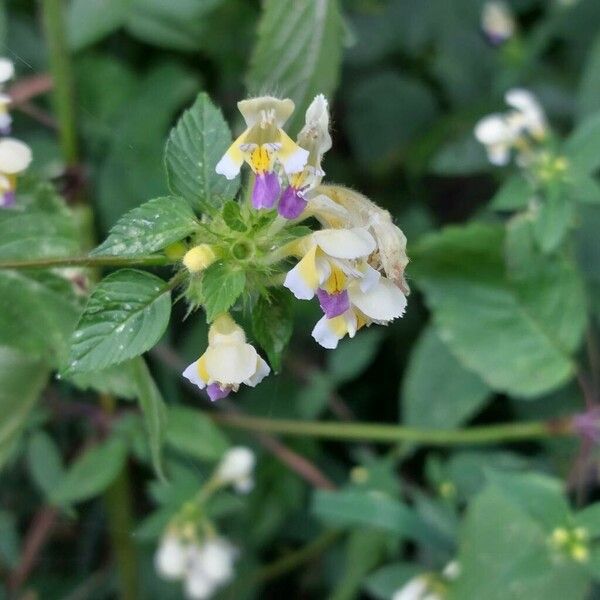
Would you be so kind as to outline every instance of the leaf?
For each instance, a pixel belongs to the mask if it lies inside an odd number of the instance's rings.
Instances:
[[[66,17],[67,36],[70,49],[76,52],[97,42],[123,25],[130,8],[131,0],[71,0]]]
[[[489,170],[489,161],[487,157],[483,146],[475,138],[472,131],[470,131],[458,138],[442,146],[433,158],[430,168],[431,172],[437,175],[446,176],[477,174]]]
[[[232,270],[225,264],[221,262],[217,262],[207,268],[202,277],[202,286],[203,304],[205,308],[207,316],[207,322],[211,322],[220,314],[229,310],[235,303],[244,290],[246,281],[246,277],[244,272],[240,270]]]
[[[134,359],[96,371],[77,373],[70,375],[67,380],[78,388],[83,391],[93,390],[102,394],[106,394],[120,398],[132,400],[137,398],[138,392],[134,377],[134,373],[136,368],[136,361],[141,360],[139,357]]]
[[[575,206],[574,199],[567,195],[567,190],[562,186],[556,186],[545,194],[534,214],[532,225],[535,238],[542,251],[547,254],[557,249],[564,239],[572,224]]]
[[[279,372],[281,367],[282,355],[292,335],[293,325],[290,296],[282,290],[274,290],[267,298],[260,296],[257,301],[252,312],[252,325],[254,337],[266,352],[274,372]]]
[[[248,228],[242,217],[239,203],[234,201],[228,201],[223,205],[222,215],[223,219],[228,227],[234,231],[243,232],[247,231]]]
[[[33,271],[0,270],[0,345],[13,347],[27,352],[30,356],[41,358],[52,366],[57,366],[65,360],[68,350],[68,340],[75,326],[79,311],[70,282],[49,272]]]
[[[64,468],[59,449],[51,437],[43,431],[37,431],[29,439],[27,450],[27,464],[31,478],[45,497],[49,496],[64,475]]]
[[[97,371],[140,355],[154,346],[159,340],[167,327],[171,310],[170,288],[163,280],[151,274],[131,269],[124,269],[111,274],[102,280],[92,292],[72,338],[72,346],[66,376],[78,372]]]
[[[480,377],[463,367],[442,341],[434,327],[430,324],[423,331],[411,355],[403,381],[401,393],[403,420],[409,426],[438,429],[451,429],[465,422],[486,402],[490,395],[490,390]]]
[[[6,510],[0,510],[0,565],[13,569],[18,566],[21,553],[17,519],[15,514]]]
[[[167,419],[167,410],[160,392],[144,360],[140,357],[133,362],[134,378],[137,390],[137,395],[142,412],[154,469],[159,478],[164,478],[162,464],[161,452],[164,439]]]
[[[526,208],[533,194],[533,190],[528,182],[520,173],[509,178],[495,194],[490,204],[490,208],[501,211],[512,211]]]
[[[170,407],[168,413],[168,425],[166,431],[166,440],[167,444],[179,451],[192,457],[202,460],[215,461],[220,459],[229,446],[228,440],[211,419],[199,411],[183,407]]]
[[[589,536],[593,538],[600,536],[600,502],[596,502],[575,514],[574,521],[577,526],[582,527],[586,529]]]
[[[458,561],[462,572],[450,588],[449,600],[462,600],[466,598],[484,598],[488,600],[521,600],[525,598],[543,598],[547,600],[583,600],[589,585],[589,579],[581,567],[574,562],[556,555],[548,541],[548,536],[541,526],[506,493],[494,485],[490,485],[470,504],[461,533]]]
[[[169,187],[172,193],[186,199],[197,210],[211,213],[222,205],[224,201],[235,197],[239,187],[239,176],[231,181],[216,173],[215,167],[232,142],[231,132],[219,109],[212,104],[207,94],[201,92],[191,108],[186,110],[170,134],[165,151],[165,162]]]
[[[46,383],[49,375],[49,368],[42,362],[22,353],[10,348],[0,346],[0,413],[2,417],[0,421],[0,469],[5,465],[25,427],[28,418],[38,399],[40,394]]]
[[[291,98],[295,102],[296,111],[289,124],[290,131],[297,132],[303,123],[306,109],[316,94],[331,95],[337,85],[341,63],[343,39],[343,25],[338,0],[266,0],[263,5],[263,13],[258,29],[258,39],[251,59],[247,82],[250,93],[254,95],[264,94],[266,90],[277,90],[279,96]]]
[[[571,265],[562,259],[547,261],[534,278],[512,279],[507,275],[503,259],[504,230],[494,225],[472,224],[464,227],[449,227],[438,233],[427,236],[413,250],[412,274],[424,292],[440,337],[462,364],[476,373],[493,389],[520,396],[531,397],[552,389],[566,382],[576,371],[571,355],[578,347],[586,324],[584,295],[578,275]]]
[[[369,574],[363,582],[364,589],[374,597],[381,600],[391,600],[396,592],[404,586],[412,578],[423,572],[417,565],[408,563],[398,562],[386,565]]]
[[[332,385],[339,385],[357,378],[370,366],[381,346],[384,335],[382,331],[374,328],[360,333],[360,344],[352,344],[350,339],[342,340],[337,349],[327,353],[328,363],[328,373],[332,380]]]
[[[90,254],[95,255],[132,256],[152,253],[163,249],[173,243],[181,240],[197,230],[198,222],[190,206],[184,199],[172,195],[151,200],[127,213],[112,227],[106,240]]]
[[[598,111],[588,117],[581,122],[571,134],[565,143],[564,148],[567,159],[575,166],[576,170],[584,174],[589,174],[597,170],[600,166],[600,111]]]
[[[579,120],[593,114],[600,109],[600,36],[597,36],[588,51],[585,64],[584,64],[577,96],[577,113]]]
[[[106,441],[86,451],[69,466],[64,476],[51,493],[50,499],[53,504],[63,506],[89,499],[103,492],[116,478],[124,466],[127,454],[127,446],[123,439],[113,436]]]

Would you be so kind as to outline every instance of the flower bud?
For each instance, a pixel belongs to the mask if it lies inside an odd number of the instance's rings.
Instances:
[[[255,455],[249,448],[243,447],[234,447],[227,451],[217,468],[216,476],[224,483],[231,483],[238,492],[243,493],[249,492],[253,486],[253,478],[252,476],[255,464]]]
[[[181,538],[168,532],[163,538],[155,555],[155,567],[159,575],[166,579],[178,579],[184,575],[187,559],[187,549]]]
[[[187,252],[183,258],[183,263],[190,273],[198,273],[210,266],[218,258],[211,245],[205,244],[200,244]]]

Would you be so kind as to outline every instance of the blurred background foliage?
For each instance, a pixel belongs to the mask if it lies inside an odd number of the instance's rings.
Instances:
[[[200,90],[206,91],[237,132],[236,102],[250,91],[289,94],[298,104],[298,120],[316,92],[331,94],[334,144],[324,164],[329,180],[360,190],[392,213],[418,257],[407,315],[386,329],[368,330],[332,352],[322,352],[307,334],[319,311],[307,303],[295,303],[296,332],[279,375],[237,395],[234,402],[249,414],[273,418],[361,420],[447,430],[465,425],[553,418],[584,409],[579,389],[556,365],[528,360],[528,350],[506,363],[527,326],[517,320],[506,324],[513,336],[503,341],[498,329],[477,330],[457,350],[430,320],[421,290],[437,314],[461,309],[465,322],[475,307],[438,273],[440,268],[477,270],[483,248],[500,245],[490,201],[510,171],[491,167],[472,130],[479,117],[503,107],[502,95],[511,86],[524,86],[536,93],[558,135],[566,135],[600,109],[600,2],[591,0],[570,3],[547,0],[513,0],[510,4],[520,25],[517,34],[499,49],[489,45],[480,30],[481,0],[315,0],[254,2],[247,0],[72,0],[66,4],[66,41],[73,57],[81,169],[65,171],[55,131],[33,118],[27,106],[14,112],[14,131],[33,148],[32,175],[50,179],[70,201],[83,191],[93,206],[96,241],[103,239],[118,217],[147,200],[168,193],[162,151],[170,128]],[[416,572],[437,571],[459,555],[463,573],[450,595],[458,600],[506,598],[554,599],[600,597],[589,581],[600,576],[600,554],[585,567],[548,557],[546,540],[556,526],[582,522],[599,534],[598,520],[577,516],[556,479],[568,481],[570,494],[579,484],[578,507],[597,496],[598,457],[592,453],[584,475],[576,471],[577,440],[436,449],[406,443],[398,446],[317,441],[308,437],[285,439],[285,445],[317,464],[339,490],[315,490],[245,433],[218,427],[197,410],[206,401],[184,386],[178,372],[205,347],[206,327],[202,315],[186,316],[183,305],[176,303],[170,329],[149,357],[150,369],[169,407],[165,464],[169,483],[154,480],[140,417],[127,400],[139,396],[139,375],[106,376],[102,383],[45,381],[51,370],[5,346],[0,348],[2,471],[0,475],[0,572],[5,580],[4,598],[31,549],[31,530],[44,531],[43,543],[20,583],[22,598],[123,598],[123,561],[135,561],[136,598],[180,598],[180,586],[162,583],[153,570],[152,555],[167,521],[196,490],[224,449],[233,442],[255,445],[259,456],[257,489],[247,498],[226,497],[214,508],[227,534],[242,547],[238,584],[222,592],[222,598],[387,598]],[[579,350],[586,303],[571,303],[583,280],[594,317],[588,324],[593,339],[600,307],[600,204],[580,205],[571,249],[579,267],[575,288],[560,289],[552,307],[539,309],[541,320],[562,316],[571,353]],[[0,40],[4,53],[15,61],[19,80],[49,72],[47,47],[41,27],[40,2],[5,0],[0,5]],[[260,568],[333,529],[336,533],[305,565],[276,577]],[[481,222],[466,229],[463,263],[445,264],[457,247],[451,233],[419,245],[426,233],[474,219]],[[101,388],[122,398],[111,426],[91,390]],[[112,432],[79,469],[66,467],[95,440],[105,438],[109,426]],[[39,96],[34,105],[45,114],[53,113],[48,96]],[[106,503],[100,495],[128,494]],[[301,121],[294,120],[289,133],[296,135]],[[599,138],[591,152],[600,155]]]

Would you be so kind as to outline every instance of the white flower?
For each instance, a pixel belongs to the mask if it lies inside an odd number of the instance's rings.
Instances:
[[[188,546],[184,544],[181,538],[176,535],[168,532],[162,539],[155,555],[155,567],[160,576],[166,579],[177,579],[183,576],[186,568],[188,552]]]
[[[4,57],[0,57],[0,84],[4,84],[13,78],[15,73],[13,61]]]
[[[29,165],[32,159],[31,149],[24,143],[18,140],[11,138],[5,138],[0,140],[0,173],[6,175],[16,175],[24,171]]]
[[[431,586],[427,577],[422,574],[411,579],[401,588],[394,593],[391,600],[442,600],[442,597],[437,593],[431,590]]]
[[[224,483],[231,483],[238,492],[242,493],[246,493],[252,490],[254,484],[253,473],[256,460],[253,452],[249,448],[243,447],[233,447],[226,452],[216,470],[216,476]]]
[[[209,344],[207,349],[201,357],[185,369],[183,376],[202,389],[206,389],[211,400],[215,400],[225,397],[232,391],[237,391],[241,383],[254,387],[264,379],[270,372],[270,368],[260,356],[252,345],[247,343],[243,329],[233,321],[229,314],[225,313],[216,318],[209,330]]]
[[[200,546],[193,546],[189,554],[187,567],[185,575],[185,588],[187,596],[194,599],[201,600],[208,598],[220,587],[232,579],[234,572],[233,568],[235,559],[237,555],[237,551],[226,539],[219,537],[209,539]]]
[[[514,35],[516,28],[516,24],[511,9],[505,2],[493,0],[485,3],[482,9],[481,18],[481,27],[488,40],[494,45],[502,44]]]
[[[543,138],[547,131],[547,124],[545,114],[541,106],[533,94],[527,90],[519,88],[515,88],[508,91],[505,95],[505,99],[506,103],[515,108],[514,112],[507,117],[514,120],[520,125],[522,130],[536,138]]]

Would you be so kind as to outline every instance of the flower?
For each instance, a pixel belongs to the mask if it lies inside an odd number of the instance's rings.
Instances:
[[[253,452],[248,448],[239,446],[231,448],[226,452],[218,466],[216,472],[217,478],[223,483],[228,483],[232,484],[235,490],[241,493],[247,493],[254,487],[253,472],[256,460]]]
[[[211,597],[216,590],[232,579],[234,562],[238,551],[223,537],[211,537],[200,546],[192,546],[189,553],[185,577],[185,588],[187,597],[200,600]]]
[[[15,72],[14,67],[14,63],[9,59],[4,57],[0,57],[0,87],[3,87],[5,83],[11,80],[14,76]]]
[[[16,180],[16,176],[25,170],[29,165],[32,159],[31,149],[23,142],[10,138],[5,138],[0,141],[0,207],[8,207],[13,205],[15,201]]]
[[[162,539],[155,555],[155,567],[160,576],[166,579],[178,579],[184,575],[187,561],[188,547],[179,536],[173,533],[167,533]]]
[[[544,111],[534,96],[527,90],[516,88],[508,91],[505,96],[506,102],[515,109],[506,113],[496,113],[486,116],[477,123],[475,129],[475,136],[479,142],[485,145],[489,160],[494,165],[503,166],[509,163],[512,149],[518,151],[517,160],[518,164],[523,165],[528,164],[532,150],[530,140],[538,142],[544,139],[548,129]]]
[[[429,581],[427,577],[422,574],[411,579],[400,589],[394,592],[391,600],[441,600],[440,596],[431,590]]]
[[[247,128],[232,144],[216,166],[216,172],[231,180],[239,174],[243,161],[247,162],[255,174],[255,182],[252,194],[252,203],[255,208],[272,208],[278,199],[281,191],[278,176],[274,169],[276,161],[282,165],[286,173],[294,173],[302,169],[306,163],[309,152],[296,144],[285,132],[282,128],[294,110],[293,100],[265,96],[239,101],[238,107],[246,123]]]
[[[321,167],[321,161],[324,153],[332,147],[332,141],[329,132],[329,116],[328,103],[324,95],[319,94],[314,99],[306,111],[305,124],[298,136],[297,141],[300,146],[308,151],[308,158],[305,166],[294,173],[289,178],[289,184],[284,191],[278,206],[278,213],[286,219],[295,219],[301,215],[307,204],[307,194],[318,185],[325,174]]]
[[[254,387],[264,379],[270,372],[270,368],[260,356],[252,345],[247,343],[245,334],[242,328],[236,324],[228,313],[224,313],[215,319],[209,330],[209,344],[207,349],[201,357],[185,369],[182,375],[201,389],[206,389],[209,396],[212,401],[226,397],[232,391],[237,391],[242,383]]]
[[[516,28],[516,23],[510,8],[504,1],[488,1],[483,5],[481,16],[481,28],[488,41],[494,46],[498,46],[504,43],[514,35]]]

